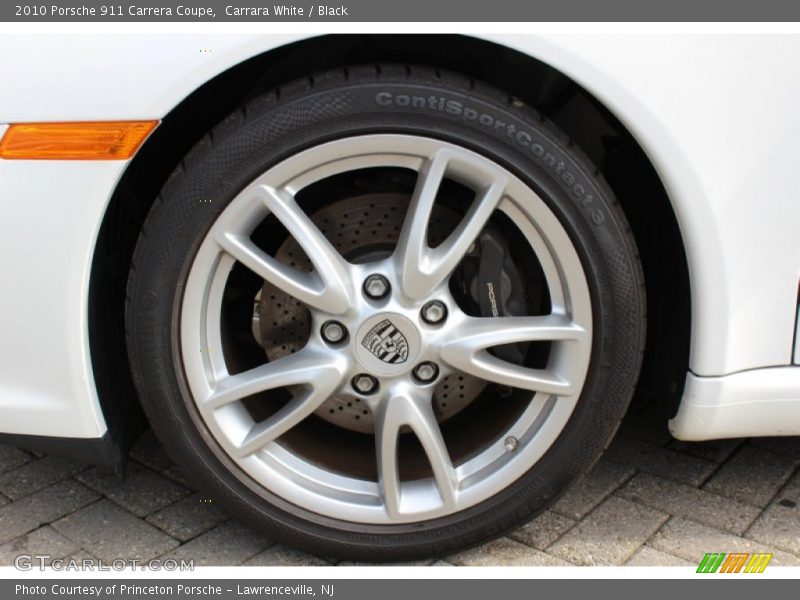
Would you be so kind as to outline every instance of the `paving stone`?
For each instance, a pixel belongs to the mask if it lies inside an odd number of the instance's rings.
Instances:
[[[0,475],[0,491],[12,500],[21,498],[89,468],[85,463],[81,463],[55,456],[46,456],[42,458],[33,460],[17,468]]]
[[[70,561],[76,561],[79,566],[83,565],[84,561],[88,561],[93,564],[97,562],[97,558],[93,556],[85,550],[81,549],[67,557],[65,560]]]
[[[743,503],[670,480],[643,473],[639,473],[616,493],[632,501],[637,501],[672,515],[688,518],[713,527],[741,535],[760,513],[760,509]]]
[[[156,526],[171,536],[184,542],[196,537],[228,518],[220,511],[205,497],[197,492],[147,517],[147,521]]]
[[[576,521],[568,517],[550,511],[546,511],[528,523],[519,528],[509,535],[511,539],[534,547],[540,550],[544,550],[575,525]]]
[[[107,562],[122,558],[146,561],[161,555],[176,547],[179,543],[156,528],[107,500],[103,499],[53,523],[53,527],[61,534],[77,543],[84,549],[100,559]]]
[[[194,560],[195,566],[231,566],[240,565],[270,545],[271,541],[253,531],[239,522],[232,520],[219,525],[173,551],[165,557],[180,560]]]
[[[174,464],[167,454],[151,429],[147,429],[136,441],[132,446],[130,452],[131,458],[156,471],[164,471]]]
[[[331,563],[319,557],[300,551],[289,548],[277,543],[244,562],[244,566],[329,566]],[[356,566],[356,563],[350,563],[351,566]],[[363,563],[358,565],[360,566],[368,563]]]
[[[569,489],[553,507],[553,511],[576,520],[580,520],[619,487],[636,472],[631,466],[622,465],[603,457],[583,479]]]
[[[8,504],[0,508],[0,545],[38,528],[78,509],[98,499],[97,494],[74,480],[67,479],[17,501]]]
[[[623,432],[595,468],[549,511],[502,539],[443,559],[398,563],[412,566],[577,564],[680,565],[694,567],[707,551],[774,552],[773,565],[800,565],[800,445],[800,437],[686,443],[662,438],[652,415],[642,411],[626,418]],[[197,565],[329,565],[329,561],[273,543],[225,516],[212,504],[201,502],[202,494],[191,493],[181,470],[169,461],[151,432],[136,441],[128,480],[121,485],[113,473],[54,457],[39,455],[0,444],[0,565],[11,564],[17,554],[48,554],[57,559],[123,558],[145,560],[158,556],[194,560]],[[369,563],[341,562],[342,567]],[[109,496],[103,501],[93,489]]]
[[[745,445],[728,461],[721,468],[703,487],[707,490],[729,497],[754,506],[762,507],[766,506],[792,474],[797,463],[795,459],[785,457],[751,445]]]
[[[483,545],[445,558],[446,561],[459,566],[555,566],[569,564],[565,561],[508,538],[500,538]]]
[[[659,532],[648,541],[648,545],[667,553],[681,557],[697,565],[707,552],[769,552],[774,553],[772,565],[783,565],[787,566],[800,564],[800,559],[778,549],[744,538],[720,531],[680,517],[673,517]]]
[[[751,438],[750,444],[796,460],[800,460],[800,436],[790,436],[786,437]]]
[[[779,548],[800,555],[800,473],[797,473],[786,487],[779,492],[767,508],[755,522],[746,534],[746,536],[769,546]]]
[[[645,545],[635,552],[633,556],[624,564],[627,566],[690,566],[696,568],[696,564],[687,560],[655,549]]]
[[[44,526],[12,541],[0,546],[0,565],[13,566],[15,558],[20,555],[28,555],[49,556],[49,559],[45,559],[45,564],[49,564],[50,559],[62,559],[79,549],[73,542],[62,536],[50,526]],[[40,565],[39,559],[34,558],[33,565]]]
[[[190,491],[165,477],[150,470],[133,463],[129,463],[124,480],[120,482],[114,471],[97,467],[77,475],[77,478],[88,486],[104,495],[127,510],[140,517],[144,517],[172,504],[190,493]]]
[[[4,445],[0,445],[0,473],[17,468],[33,460],[32,456],[22,450],[15,447],[2,444]]]
[[[655,509],[612,495],[575,527],[548,548],[548,552],[571,562],[582,565],[621,565],[668,519],[668,515]]]
[[[668,448],[656,446],[621,436],[617,436],[605,454],[608,458],[622,464],[628,465],[640,470],[685,483],[696,487],[706,480],[717,467],[714,463],[693,457]]]
[[[673,440],[669,445],[670,448],[679,452],[718,464],[729,458],[731,454],[745,442],[741,439],[726,439],[701,442],[688,442],[677,440]]]

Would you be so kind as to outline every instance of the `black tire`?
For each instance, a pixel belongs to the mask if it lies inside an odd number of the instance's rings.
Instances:
[[[640,368],[645,336],[645,294],[640,263],[631,231],[610,189],[581,151],[543,117],[506,94],[460,76],[422,68],[382,65],[338,70],[291,84],[257,98],[221,122],[198,143],[168,180],[147,219],[135,252],[129,280],[126,319],[129,357],[141,400],[152,426],[176,463],[225,509],[273,538],[322,556],[373,561],[403,560],[444,555],[495,538],[535,516],[556,500],[569,484],[587,472],[608,445],[629,403]],[[196,412],[182,370],[177,330],[183,284],[199,243],[222,209],[244,186],[275,163],[313,145],[351,135],[381,132],[416,134],[440,138],[474,150],[505,166],[538,192],[562,222],[581,258],[592,293],[594,329],[590,370],[578,404],[563,432],[544,457],[519,480],[489,500],[454,515],[414,525],[367,526],[321,517],[271,494],[237,471],[203,425]],[[405,100],[413,96],[436,98],[424,107]],[[200,198],[215,198],[214,203],[200,203]]]

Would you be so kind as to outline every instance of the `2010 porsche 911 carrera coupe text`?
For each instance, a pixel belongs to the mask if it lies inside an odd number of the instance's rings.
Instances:
[[[544,510],[593,465],[611,440],[632,397],[656,402],[675,437],[686,440],[800,434],[800,347],[797,340],[800,206],[790,182],[799,162],[800,79],[794,75],[800,37],[744,35],[588,35],[472,36],[96,35],[2,37],[0,72],[0,252],[6,257],[0,307],[0,441],[122,469],[130,439],[149,423],[175,461],[227,510],[279,540],[328,556],[388,561],[439,555],[495,537]]]

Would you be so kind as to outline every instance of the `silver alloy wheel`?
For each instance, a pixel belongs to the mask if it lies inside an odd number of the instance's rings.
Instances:
[[[235,197],[214,224],[195,255],[184,292],[180,324],[181,354],[191,395],[208,430],[242,472],[273,493],[312,512],[350,522],[377,524],[409,523],[445,516],[478,504],[508,487],[542,457],[564,428],[578,400],[588,369],[592,340],[591,298],[581,262],[564,228],[542,199],[508,170],[472,151],[438,140],[415,136],[386,134],[345,138],[308,149],[270,168]],[[399,167],[417,170],[419,177],[395,252],[387,259],[367,264],[348,264],[296,203],[293,197],[309,185],[336,174],[370,167]],[[464,314],[449,291],[448,279],[496,209],[506,214],[526,238],[541,265],[550,297],[551,313],[544,316],[479,318]],[[224,358],[220,315],[227,278],[236,261],[309,307],[312,323],[310,339],[299,352],[231,376]],[[520,416],[495,442],[454,466],[431,406],[434,384],[413,378],[413,369],[426,361],[438,366],[438,378],[460,371],[494,383],[531,391],[531,400]],[[378,391],[362,398],[374,415],[378,482],[328,470],[291,451],[279,438],[339,392],[357,396],[351,383],[358,374],[368,374],[378,379]],[[460,224],[444,242],[432,249],[426,243],[427,225],[437,192],[445,176],[475,190],[475,200]],[[254,228],[272,213],[306,252],[315,271],[303,274],[272,258],[249,240]],[[427,456],[433,478],[401,482],[397,457],[398,436],[406,428],[414,432]],[[538,370],[506,362],[487,352],[490,347],[528,341],[550,341],[548,366]],[[292,400],[265,421],[255,422],[242,401],[256,393],[286,387],[294,391]],[[387,277],[392,291],[379,301],[366,296],[361,289],[366,278],[376,273]],[[340,346],[324,341],[321,326],[332,319],[344,325],[351,334]],[[445,304],[446,319],[431,325],[420,316],[422,307],[435,299]],[[387,322],[395,341],[384,345]]]

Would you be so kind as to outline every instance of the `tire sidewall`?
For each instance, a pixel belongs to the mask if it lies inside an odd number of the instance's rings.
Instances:
[[[638,371],[644,335],[642,286],[634,247],[612,193],[581,154],[537,114],[498,95],[435,82],[381,81],[341,83],[300,91],[279,101],[270,96],[252,103],[244,114],[233,116],[200,143],[166,185],[147,222],[133,262],[137,267],[130,280],[128,312],[129,348],[135,379],[150,422],[177,462],[223,505],[257,526],[318,554],[359,557],[367,547],[376,559],[440,553],[471,545],[501,533],[538,513],[557,498],[567,485],[589,469],[611,438],[630,399]],[[349,523],[322,516],[285,501],[253,481],[228,458],[206,428],[194,404],[183,373],[179,335],[182,290],[194,256],[207,231],[228,203],[251,181],[277,163],[309,147],[337,139],[376,133],[398,133],[435,138],[462,146],[498,162],[535,190],[560,220],[578,252],[591,291],[594,323],[592,357],[583,391],[571,417],[553,446],[522,478],[492,498],[456,514],[416,524],[384,526]]]

